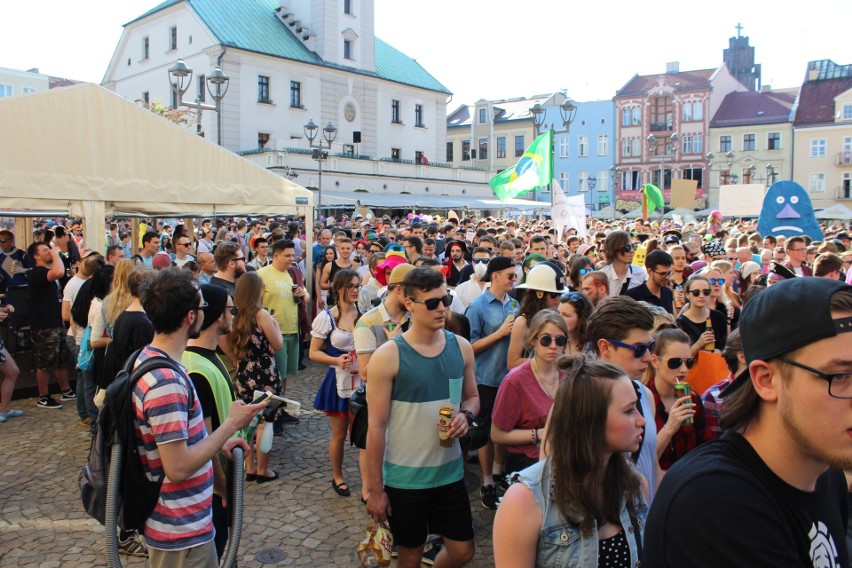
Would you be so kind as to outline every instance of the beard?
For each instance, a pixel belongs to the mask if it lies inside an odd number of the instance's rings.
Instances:
[[[781,423],[785,430],[790,436],[799,448],[799,452],[811,459],[817,461],[824,463],[833,469],[848,470],[852,469],[852,454],[844,455],[838,452],[837,454],[829,454],[825,451],[819,448],[814,447],[813,441],[809,440],[805,433],[806,429],[800,428],[793,416],[793,404],[789,397],[785,396],[779,399],[779,410]]]
[[[203,323],[203,316],[195,319],[195,320],[190,327],[187,334],[188,339],[196,339],[200,337],[201,331],[201,327]]]

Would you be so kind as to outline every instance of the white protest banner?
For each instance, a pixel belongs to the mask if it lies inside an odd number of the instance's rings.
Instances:
[[[553,180],[554,202],[551,212],[554,226],[559,232],[561,241],[564,235],[564,231],[570,228],[575,228],[579,237],[584,240],[587,234],[586,229],[586,207],[583,196],[566,196],[558,182]]]

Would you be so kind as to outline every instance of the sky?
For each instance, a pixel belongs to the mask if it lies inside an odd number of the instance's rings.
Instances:
[[[447,110],[482,99],[512,98],[565,90],[577,101],[610,99],[635,74],[663,73],[667,62],[678,61],[682,71],[717,67],[738,23],[756,51],[756,62],[762,64],[763,84],[778,88],[800,86],[809,60],[830,59],[839,64],[852,64],[852,46],[849,42],[848,22],[852,21],[852,3],[847,0],[817,0],[788,4],[765,0],[716,0],[697,5],[667,0],[653,2],[540,0],[529,3],[504,0],[433,0],[415,3],[410,0],[375,0],[375,35],[415,59],[454,94]],[[0,25],[0,67],[24,70],[34,67],[49,75],[100,83],[119,39],[123,25],[158,4],[161,0],[90,0],[34,2],[5,0]]]

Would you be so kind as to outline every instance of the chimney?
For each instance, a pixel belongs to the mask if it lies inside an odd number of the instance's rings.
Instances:
[[[666,65],[666,74],[675,74],[679,73],[679,62],[675,61],[676,62],[668,62]]]

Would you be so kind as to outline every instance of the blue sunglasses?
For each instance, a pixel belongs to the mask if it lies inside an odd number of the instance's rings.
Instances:
[[[725,279],[721,279],[709,278],[708,280],[711,285],[724,285],[725,283]]]

